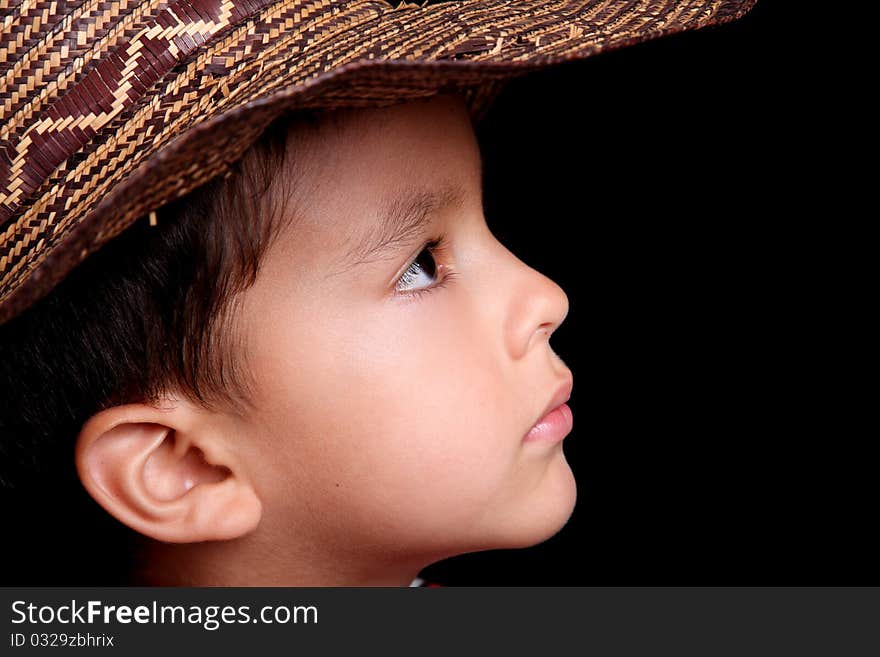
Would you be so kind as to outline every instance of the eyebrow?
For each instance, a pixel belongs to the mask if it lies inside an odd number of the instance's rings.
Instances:
[[[386,197],[370,230],[343,258],[347,269],[379,259],[388,252],[397,251],[413,243],[434,215],[448,209],[461,208],[467,196],[465,188],[459,184],[447,183],[435,189],[407,187],[390,197]]]

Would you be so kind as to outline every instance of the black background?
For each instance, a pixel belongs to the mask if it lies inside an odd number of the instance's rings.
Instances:
[[[869,368],[851,308],[876,306],[876,291],[855,301],[845,293],[854,281],[843,276],[855,238],[843,226],[845,197],[832,195],[830,170],[845,164],[824,150],[845,124],[824,103],[845,107],[847,99],[820,71],[833,49],[826,38],[841,26],[834,15],[791,0],[759,0],[756,9],[736,23],[679,35],[563,65],[511,82],[478,131],[485,163],[485,211],[491,229],[513,253],[560,284],[569,296],[570,313],[550,342],[573,371],[575,428],[563,446],[578,483],[578,502],[570,522],[555,536],[534,548],[466,554],[427,567],[423,577],[447,585],[723,586],[728,585],[880,585],[876,561],[876,421],[858,417],[876,404],[876,371]]]
[[[578,483],[578,501],[571,521],[555,536],[534,548],[465,554],[428,567],[422,576],[445,585],[862,585],[880,583],[877,575],[872,444],[877,432],[856,421],[853,410],[868,401],[867,385],[856,385],[844,371],[847,335],[824,273],[833,267],[832,244],[815,237],[811,216],[821,211],[811,172],[826,163],[818,149],[827,129],[816,101],[826,92],[815,70],[822,59],[814,37],[831,27],[789,1],[761,0],[753,11],[736,23],[678,35],[557,67],[511,82],[478,130],[485,161],[485,212],[492,231],[513,253],[560,284],[569,296],[570,313],[550,342],[576,376],[571,402],[576,425],[563,446]]]

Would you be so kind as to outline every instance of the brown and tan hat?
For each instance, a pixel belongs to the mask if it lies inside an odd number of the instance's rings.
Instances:
[[[454,90],[463,92],[476,121],[505,80],[538,69],[666,35],[732,21],[747,12],[757,0],[469,0],[393,6],[383,0],[0,0],[0,324],[15,316],[49,292],[77,264],[137,219],[226,171],[276,116],[288,109],[377,106]]]

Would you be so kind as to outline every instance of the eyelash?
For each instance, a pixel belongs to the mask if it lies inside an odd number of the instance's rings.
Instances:
[[[445,235],[441,235],[426,243],[420,250],[413,261],[404,273],[399,277],[395,283],[395,289],[417,265],[420,256],[426,249],[433,256],[437,253],[443,253],[448,245]],[[429,293],[446,286],[448,282],[456,277],[457,273],[442,265],[438,265],[438,270],[441,266],[445,273],[438,282],[430,286],[408,291],[400,291],[398,294],[405,297],[410,297],[414,299],[420,298],[424,294]]]

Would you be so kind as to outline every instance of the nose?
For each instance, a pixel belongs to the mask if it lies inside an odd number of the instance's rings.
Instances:
[[[521,359],[545,343],[565,319],[569,311],[569,300],[562,287],[548,277],[528,265],[502,246],[510,265],[509,302],[505,318],[505,341],[509,355],[516,360]]]

